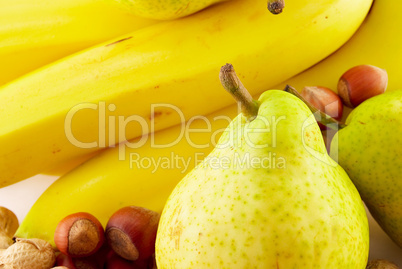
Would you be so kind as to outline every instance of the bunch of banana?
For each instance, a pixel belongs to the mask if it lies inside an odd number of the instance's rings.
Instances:
[[[120,7],[114,0],[99,1],[95,0],[70,0],[66,1],[28,0],[0,0],[0,57],[1,61],[0,72],[0,85],[10,81],[44,65],[52,62],[70,54],[134,30],[156,23],[156,21],[134,16]]]
[[[389,77],[387,91],[398,90],[402,84],[402,78],[401,74],[402,66],[402,37],[399,33],[402,26],[402,18],[397,16],[399,8],[402,8],[402,2],[395,0],[375,0],[369,13],[362,25],[352,38],[335,53],[318,64],[280,85],[280,89],[284,87],[286,83],[300,89],[307,85],[321,85],[327,87],[336,91],[337,87],[338,79],[344,72],[353,66],[364,64],[374,65],[386,70]]]
[[[316,1],[302,0],[290,2],[286,12],[280,16],[274,16],[266,10],[266,0],[234,0],[219,4],[183,19],[155,24],[97,46],[39,70],[0,88],[0,183],[0,188],[46,170],[53,166],[129,139],[174,125],[195,115],[208,114],[231,103],[231,98],[222,91],[217,74],[222,63],[230,62],[239,67],[238,71],[252,93],[276,84],[300,72],[327,56],[345,42],[355,31],[363,20],[371,4],[372,0],[324,0]],[[184,113],[180,117],[170,108],[153,105],[159,103],[167,103]],[[259,70],[270,70],[265,74]]]
[[[144,146],[133,149],[124,146],[112,149],[108,149],[59,179],[42,195],[25,218],[16,234],[19,237],[39,237],[52,242],[55,228],[60,219],[69,214],[79,211],[92,212],[104,225],[115,210],[126,205],[134,205],[141,206],[160,212],[163,208],[165,201],[178,181],[212,150],[221,133],[233,117],[238,114],[237,106],[231,106],[204,117],[158,132],[149,137],[142,137],[130,142],[135,143],[145,138]],[[402,18],[384,19],[384,10],[393,13],[398,11],[402,4],[395,0],[388,1],[377,1],[359,31],[337,52],[311,69],[285,82],[299,87],[310,84],[318,84],[331,86],[337,82],[337,73],[341,73],[359,62],[362,57],[386,69],[391,74],[399,71],[402,67],[402,52],[395,54],[402,45],[402,39],[395,38],[391,39],[387,37],[397,35],[398,28],[402,26]],[[376,50],[385,39],[390,49],[380,51]],[[271,69],[259,66],[260,70],[268,70],[262,76],[270,76]],[[396,81],[391,86],[402,82],[402,77],[395,76]],[[247,87],[257,85],[250,79],[246,82]],[[384,31],[374,31],[378,29],[389,29],[394,32]],[[335,0],[332,4],[347,4]],[[45,224],[36,220],[46,218]],[[205,103],[217,102],[213,99]],[[329,13],[323,12],[324,18]],[[246,64],[243,62],[239,67]],[[305,6],[307,2],[302,1]]]

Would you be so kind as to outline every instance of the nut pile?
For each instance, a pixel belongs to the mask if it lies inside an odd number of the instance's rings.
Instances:
[[[15,238],[15,244],[12,238],[19,225],[18,220],[14,213],[4,207],[0,207],[0,269],[110,269],[151,269],[156,268],[154,253],[156,235],[160,214],[144,208],[132,206],[120,209],[110,218],[105,231],[98,219],[91,214],[83,212],[72,214],[61,220],[55,231],[54,240],[59,252],[58,256],[50,243],[41,239],[31,239]]]
[[[57,266],[64,266],[71,269],[99,269],[103,268],[110,269],[116,268],[123,269],[127,268],[142,269],[150,269],[155,267],[154,257],[156,233],[159,221],[159,214],[150,210],[139,207],[132,206],[122,208],[113,214],[104,230],[101,224],[93,215],[83,212],[72,214],[62,219],[56,229],[54,238],[56,246],[61,253],[57,256],[56,263]]]

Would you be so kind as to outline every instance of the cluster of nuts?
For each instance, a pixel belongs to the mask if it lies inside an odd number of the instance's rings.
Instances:
[[[57,266],[64,266],[70,269],[98,269],[102,268],[111,269],[117,268],[122,269],[130,268],[137,269],[152,269],[155,265],[154,258],[156,234],[160,215],[157,213],[141,207],[130,206],[122,208],[112,215],[104,229],[99,221],[93,215],[86,213],[78,213],[67,216],[60,222],[56,229],[54,238],[56,246],[61,253],[57,256],[56,263]]]
[[[51,245],[44,240],[38,239],[23,239],[17,238],[15,244],[12,238],[19,225],[17,218],[13,212],[4,207],[0,207],[0,269],[49,269],[55,264],[55,253]]]
[[[57,257],[53,248],[47,241],[39,239],[25,239],[17,238],[15,244],[12,238],[18,227],[18,220],[14,213],[4,207],[0,207],[0,269],[119,269],[152,269],[156,268],[154,256],[156,234],[160,216],[158,213],[139,207],[132,206],[123,208],[111,215],[105,230],[97,218],[88,213],[76,213],[68,216],[61,220],[56,229],[54,237],[56,246],[60,253]]]
[[[338,82],[337,88],[338,94],[337,94],[328,88],[320,86],[316,86],[306,87],[302,90],[301,94],[303,98],[320,111],[337,120],[342,119],[343,109],[343,104],[351,108],[354,108],[366,100],[377,95],[384,93],[387,87],[388,81],[388,76],[386,71],[373,65],[358,65],[347,70],[341,77]],[[325,126],[320,125],[320,129],[325,129]]]

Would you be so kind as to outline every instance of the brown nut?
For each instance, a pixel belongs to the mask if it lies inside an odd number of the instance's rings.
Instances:
[[[108,242],[104,242],[104,243],[100,249],[94,254],[88,257],[89,258],[95,260],[98,265],[100,268],[104,268],[104,266],[106,262],[108,253],[112,250],[111,249],[107,243]]]
[[[66,255],[62,253],[61,253],[57,256],[56,261],[56,265],[59,266],[66,267],[70,269],[102,269],[103,267],[98,264],[95,260],[90,257],[77,258],[73,258]]]
[[[61,252],[72,257],[86,257],[95,253],[104,243],[104,230],[101,224],[93,215],[84,212],[80,212],[68,216],[61,220],[56,229],[54,239],[56,246],[59,250]]]
[[[113,250],[117,254],[123,258],[131,261],[138,260],[146,260],[154,254],[155,250],[155,244],[156,234],[160,216],[158,213],[144,208],[132,206],[130,207],[125,207],[114,213],[107,224],[105,233],[109,245]]]
[[[55,253],[51,245],[47,241],[39,239],[23,239],[17,238],[16,243],[11,246],[6,250],[3,253],[0,257],[0,268],[3,264],[5,268],[32,269],[48,269],[54,266],[55,260]]]
[[[387,87],[388,81],[388,75],[385,70],[375,66],[369,65],[360,65],[352,68],[346,71],[341,77],[338,82],[338,93],[344,104],[349,107],[353,108],[357,106],[364,101],[374,96],[384,93]]]
[[[15,242],[11,239],[13,238],[7,237],[9,236],[0,235],[0,250],[5,249],[6,249],[14,243]]]
[[[143,260],[131,261],[124,259],[112,251],[108,256],[107,259],[105,266],[105,269],[152,269],[153,264],[151,260]]]
[[[8,237],[12,238],[17,229],[18,229],[19,225],[18,219],[14,213],[8,209],[0,206],[0,235],[4,235]]]
[[[322,112],[339,121],[342,117],[343,111],[343,105],[341,100],[339,96],[334,92],[328,88],[321,86],[307,86],[303,88],[302,93],[300,93],[303,97],[307,101],[316,108]],[[326,127],[325,126],[319,123],[320,128],[325,131]]]
[[[18,228],[19,224],[18,220],[16,216],[13,212],[8,209],[4,207],[0,207],[0,249],[5,249],[12,245],[13,243],[12,237]]]
[[[368,263],[366,269],[399,269],[399,267],[395,264],[386,260],[380,259],[376,259],[378,260],[373,260]]]

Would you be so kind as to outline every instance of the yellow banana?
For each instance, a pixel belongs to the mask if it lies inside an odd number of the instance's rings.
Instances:
[[[121,207],[129,205],[136,205],[146,207],[156,211],[162,211],[165,201],[179,180],[212,150],[220,134],[234,116],[239,113],[234,105],[192,122],[188,122],[186,128],[180,125],[155,133],[153,137],[155,141],[154,146],[149,139],[143,147],[136,149],[126,149],[123,159],[119,159],[121,148],[108,149],[59,179],[45,191],[26,216],[16,234],[17,237],[39,237],[53,242],[53,233],[59,220],[69,214],[79,211],[87,211],[97,216],[104,225],[112,213]],[[312,68],[315,72],[307,71],[285,82],[301,87],[305,85],[314,84],[318,79],[325,77],[320,82],[325,85],[337,81],[337,74],[345,68],[355,64],[356,60],[364,56],[368,61],[387,58],[383,63],[391,74],[402,68],[402,61],[393,62],[395,51],[402,46],[402,40],[386,38],[396,35],[402,25],[402,18],[385,20],[383,16],[383,10],[392,8],[396,12],[402,5],[398,0],[387,1],[377,2],[363,25],[350,41],[340,50],[327,59],[333,62],[338,61],[343,63],[341,67],[334,66],[334,71],[326,70],[320,73],[320,66],[327,67],[327,60],[323,61]],[[387,40],[391,50],[385,50],[377,53],[377,44],[369,42],[376,38],[362,33],[372,33],[372,29],[395,25],[394,29],[381,37]],[[188,132],[188,137],[182,134],[182,130],[204,129],[204,132]],[[178,139],[177,143],[164,148],[157,148],[156,145],[168,145]],[[398,83],[402,85],[402,77],[394,79],[399,79]],[[363,52],[361,46],[368,47]],[[36,221],[46,218],[46,222]],[[276,87],[281,88],[282,84]]]
[[[138,16],[150,18],[160,20],[168,20],[180,18],[194,13],[216,3],[227,0],[217,0],[195,1],[188,0],[174,1],[145,0],[116,0],[123,6],[125,6],[129,11]]]
[[[318,1],[300,0],[289,1],[286,12],[277,17],[266,11],[266,0],[233,0],[216,5],[196,14],[179,20],[160,23],[144,28],[71,57],[15,81],[0,88],[0,183],[0,188],[46,170],[55,165],[90,153],[113,144],[174,125],[195,115],[210,113],[231,103],[231,98],[221,90],[217,74],[221,64],[227,62],[235,63],[244,82],[248,84],[252,93],[265,89],[282,81],[309,67],[339,47],[352,35],[363,20],[371,4],[371,0],[322,0]],[[169,108],[151,106],[158,103],[166,103],[176,106],[183,114],[183,118]],[[151,131],[150,123],[156,127]]]
[[[30,0],[0,0],[0,85],[10,81],[37,68],[73,53],[99,43],[146,26],[156,23],[156,21],[134,16],[120,8],[113,0],[70,0],[66,1]]]
[[[235,105],[208,116],[207,120],[198,119],[190,124],[192,130],[202,129],[206,132],[188,132],[188,138],[179,139],[182,134],[182,125],[176,126],[160,131],[149,137],[144,145],[136,150],[127,148],[123,158],[120,153],[121,148],[108,149],[96,156],[59,179],[51,185],[33,206],[21,224],[16,234],[17,237],[28,238],[32,237],[45,239],[54,245],[53,237],[55,229],[59,221],[71,212],[90,212],[98,218],[104,226],[112,214],[118,209],[127,205],[135,205],[142,206],[161,213],[164,204],[173,189],[180,179],[200,161],[207,156],[212,147],[209,141],[219,139],[219,130],[223,131],[230,121],[237,113]],[[211,138],[211,132],[207,130],[208,126],[207,121],[212,121],[211,129],[218,135]],[[171,143],[175,146],[155,149],[155,145],[167,145]],[[193,145],[208,145],[197,148]],[[225,114],[226,118],[218,118]],[[43,218],[45,221],[37,221]],[[150,141],[153,136],[154,142]]]
[[[286,82],[290,85],[299,89],[307,85],[319,85],[328,87],[337,92],[337,86],[338,80],[345,71],[354,66],[362,64],[371,64],[387,70],[389,79],[387,91],[397,90],[402,88],[402,78],[401,74],[402,66],[402,35],[399,34],[402,26],[402,19],[398,11],[402,6],[402,2],[397,0],[375,0],[369,14],[359,29],[350,40],[337,51],[323,61]],[[280,88],[284,87],[286,83],[281,83]]]

